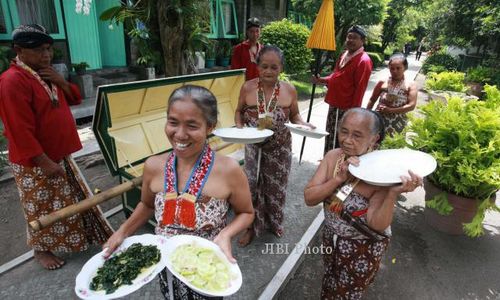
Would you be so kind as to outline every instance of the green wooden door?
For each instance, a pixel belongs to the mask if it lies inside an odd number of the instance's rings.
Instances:
[[[103,21],[99,20],[99,17],[102,12],[111,7],[120,5],[120,0],[100,0],[92,2],[96,3],[97,20],[100,44],[100,48],[102,63],[102,67],[111,67],[126,66],[126,60],[125,45],[123,25],[120,22],[119,26],[113,23],[111,29],[109,21]]]
[[[86,62],[90,65],[90,69],[97,69],[102,68],[101,50],[97,22],[98,17],[94,0],[92,4],[89,15],[79,14],[75,13],[75,0],[63,0],[63,7],[65,18],[67,32],[66,32],[70,53],[72,63]]]

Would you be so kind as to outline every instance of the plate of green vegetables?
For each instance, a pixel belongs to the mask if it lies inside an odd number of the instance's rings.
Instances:
[[[213,297],[226,297],[237,292],[242,284],[242,273],[237,263],[231,263],[227,258],[218,245],[211,241],[197,236],[181,235],[177,235],[168,239],[166,249],[168,254],[166,266],[172,274],[193,290],[203,295]]]
[[[165,268],[167,260],[167,254],[165,246],[168,242],[166,237],[150,234],[131,236],[124,240],[118,249],[107,259],[103,258],[103,251],[93,256],[82,268],[75,281],[75,294],[82,299],[112,299],[125,296],[135,291],[152,280]]]

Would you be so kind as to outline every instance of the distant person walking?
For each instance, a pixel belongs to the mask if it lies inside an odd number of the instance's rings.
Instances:
[[[404,53],[405,57],[408,57],[409,53],[410,55],[411,49],[411,45],[410,43],[406,43],[404,46]]]
[[[5,127],[5,135],[8,141],[9,159],[19,192],[21,204],[27,222],[31,222],[89,196],[90,192],[84,186],[70,154],[82,148],[74,120],[68,105],[81,104],[81,97],[77,87],[67,81],[52,68],[51,63],[53,55],[53,40],[44,27],[35,24],[18,26],[12,33],[13,47],[17,55],[8,69],[0,76],[0,116]],[[35,259],[45,268],[51,270],[59,268],[66,262],[52,252],[68,252],[83,251],[92,243],[102,244],[113,233],[97,207],[88,212],[66,219],[38,232],[34,232],[28,227],[27,234],[27,243],[34,251]]]
[[[254,17],[248,19],[246,25],[246,36],[247,40],[244,41],[233,48],[233,52],[231,60],[231,69],[235,69],[246,68],[246,80],[250,80],[258,77],[259,75],[256,59],[257,55],[262,47],[259,41],[261,25],[259,19]]]
[[[380,113],[384,121],[385,129],[386,134],[392,136],[396,133],[402,132],[407,123],[407,113],[415,109],[418,91],[415,82],[405,80],[404,74],[408,67],[408,62],[405,56],[401,53],[396,53],[390,57],[388,65],[391,75],[388,80],[382,80],[377,83],[367,106],[367,109],[372,109],[378,98],[379,102],[376,111]]]
[[[416,60],[419,61],[421,57],[423,50],[423,41],[421,41],[418,46],[417,50],[416,51]]]
[[[345,44],[346,50],[338,59],[332,74],[326,77],[317,77],[313,76],[312,82],[316,84],[327,84],[328,90],[324,100],[329,104],[329,109],[327,119],[326,129],[330,134],[325,137],[325,141],[324,154],[337,147],[338,143],[336,136],[337,123],[347,109],[361,106],[363,97],[365,92],[372,69],[372,61],[365,51],[363,46],[366,36],[364,29],[360,26],[354,25],[348,31]]]

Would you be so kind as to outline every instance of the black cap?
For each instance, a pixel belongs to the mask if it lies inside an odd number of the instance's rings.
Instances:
[[[12,33],[12,43],[21,47],[26,48],[35,48],[43,44],[53,44],[53,38],[49,34],[47,30],[41,25],[37,24],[30,24],[28,25],[21,25],[15,29]]]
[[[346,32],[348,33],[353,32],[358,34],[363,38],[367,37],[366,36],[366,33],[363,27],[362,27],[358,25],[354,25]]]
[[[261,24],[259,19],[255,17],[251,17],[253,18],[249,18],[246,23],[246,29],[248,29],[252,27],[261,27]]]

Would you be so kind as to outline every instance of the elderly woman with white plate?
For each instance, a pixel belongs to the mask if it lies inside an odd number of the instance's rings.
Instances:
[[[323,231],[323,245],[327,250],[323,255],[325,267],[321,295],[321,299],[335,299],[340,298],[359,299],[368,286],[372,282],[380,264],[381,258],[388,245],[391,233],[390,226],[393,218],[394,206],[398,195],[404,192],[410,192],[422,184],[422,178],[409,170],[407,176],[401,176],[401,184],[390,186],[380,186],[366,183],[352,176],[348,170],[349,164],[358,165],[360,156],[374,150],[384,137],[384,128],[383,121],[377,113],[361,108],[353,108],[346,112],[339,123],[338,136],[340,147],[329,151],[321,162],[317,170],[305,188],[304,193],[305,202],[309,207],[324,202],[325,224]]]
[[[258,235],[268,228],[279,238],[285,233],[282,224],[284,217],[283,212],[286,196],[286,190],[291,164],[291,134],[285,123],[290,122],[314,128],[311,124],[304,122],[299,113],[296,90],[291,84],[279,80],[279,74],[283,70],[284,58],[282,51],[276,46],[266,45],[260,51],[257,57],[259,77],[248,81],[242,86],[237,107],[235,111],[235,125],[240,128],[246,126],[272,130],[274,134],[261,143],[245,145],[245,171],[248,176],[254,208],[256,211],[254,223],[239,240],[240,245],[244,246],[251,242],[254,235]]]

